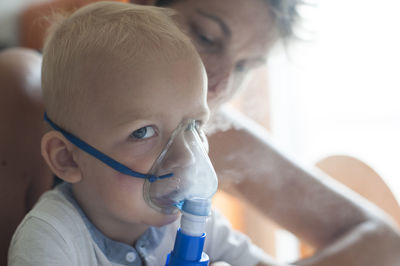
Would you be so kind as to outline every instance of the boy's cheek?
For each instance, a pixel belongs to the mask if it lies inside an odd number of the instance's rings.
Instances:
[[[127,160],[122,161],[121,159],[120,163],[121,163],[130,169],[134,171],[142,174],[146,174],[149,173],[149,172],[157,158],[159,154],[151,153],[153,154],[149,154],[141,156],[136,157],[131,155],[129,156],[120,156],[120,158],[127,158]]]
[[[106,204],[113,207],[110,208],[117,210],[124,210],[129,217],[131,213],[136,213],[141,207],[146,205],[143,195],[143,189],[144,179],[136,178],[121,174],[119,174],[111,177],[112,181],[104,185],[102,189],[102,193],[104,196],[103,200],[105,205]]]
[[[136,193],[140,192],[142,195],[143,187],[145,180],[144,178],[139,178],[126,175],[121,173],[117,173],[113,178],[112,176],[113,182],[113,186],[117,189],[123,193],[124,191],[128,193]]]

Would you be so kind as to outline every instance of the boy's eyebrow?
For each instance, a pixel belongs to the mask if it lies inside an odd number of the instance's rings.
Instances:
[[[119,126],[123,125],[130,124],[134,121],[141,121],[152,120],[155,118],[159,117],[159,114],[152,113],[151,111],[147,112],[147,111],[140,110],[140,112],[136,111],[131,112],[127,112],[115,113],[114,116],[115,114],[113,121],[113,126]]]
[[[123,125],[130,124],[135,121],[142,121],[163,120],[169,115],[164,112],[154,112],[150,109],[146,110],[134,111],[121,112],[120,114],[116,113],[115,119],[113,121],[113,126],[119,126]],[[200,107],[193,111],[185,118],[192,119],[208,119],[210,115],[210,110],[206,107]]]
[[[195,10],[198,14],[211,20],[218,24],[222,31],[226,37],[230,37],[232,33],[230,29],[223,19],[215,15],[211,14],[208,13],[199,9]]]

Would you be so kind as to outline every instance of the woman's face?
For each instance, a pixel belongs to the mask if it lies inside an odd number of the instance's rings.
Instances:
[[[172,3],[169,7],[178,11],[180,15],[180,22],[184,30],[188,33],[197,49],[205,65],[208,77],[208,104],[213,109],[230,99],[238,90],[253,69],[265,63],[268,49],[276,38],[272,16],[265,0],[195,0],[179,0]]]

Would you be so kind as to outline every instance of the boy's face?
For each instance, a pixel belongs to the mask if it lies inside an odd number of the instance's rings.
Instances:
[[[133,64],[131,69],[122,69],[114,62],[105,76],[89,78],[92,94],[89,98],[87,111],[84,115],[86,123],[76,134],[107,155],[136,171],[143,173],[147,173],[162,150],[171,134],[182,120],[190,118],[205,124],[209,114],[206,102],[206,94],[207,86],[206,75],[200,60],[194,55],[186,55],[166,62],[164,58],[153,55],[145,57],[140,60],[140,66]],[[77,149],[74,156],[82,175],[82,180],[74,185],[73,189],[80,204],[89,217],[95,224],[100,222],[104,226],[114,226],[141,224],[160,226],[174,221],[178,214],[168,215],[163,215],[150,208],[143,199],[143,189],[144,179],[131,177],[117,172],[83,151]]]

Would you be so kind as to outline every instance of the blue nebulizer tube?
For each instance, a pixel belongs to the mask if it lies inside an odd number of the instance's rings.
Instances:
[[[178,229],[173,250],[167,257],[166,266],[207,266],[209,263],[209,258],[207,254],[203,252],[204,243],[206,238],[205,229],[206,221],[210,213],[211,205],[211,201],[208,199],[188,199],[190,200],[185,200],[181,209],[182,213],[181,220],[181,227]]]

